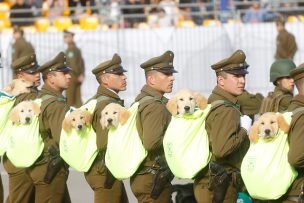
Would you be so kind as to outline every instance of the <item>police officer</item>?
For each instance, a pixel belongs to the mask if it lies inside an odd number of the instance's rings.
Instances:
[[[34,186],[29,175],[26,173],[26,169],[22,168],[18,168],[13,165],[8,158],[4,155],[3,159],[3,163],[4,167],[8,174],[9,178],[9,196],[7,202],[18,202],[22,203],[22,202],[26,203],[34,201]],[[19,58],[12,63],[12,68],[16,74],[16,79],[23,79],[27,81],[33,82],[33,86],[30,93],[26,93],[16,96],[15,105],[23,101],[36,99],[38,95],[38,88],[37,88],[40,84],[40,72],[36,69],[39,67],[36,58],[36,54],[30,54]]]
[[[123,100],[121,100],[118,94],[121,91],[125,91],[127,85],[125,73],[126,71],[121,64],[121,59],[118,54],[114,54],[111,60],[106,61],[100,64],[95,68],[92,71],[100,85],[99,86],[96,95],[91,99],[97,99],[98,103],[97,102],[95,110],[93,113],[93,118],[92,125],[96,133],[97,141],[97,146],[99,153],[92,165],[89,171],[85,173],[86,180],[94,192],[94,202],[97,203],[102,202],[119,203],[123,203],[128,202],[126,192],[124,186],[122,182],[115,179],[109,172],[106,167],[104,163],[105,153],[107,145],[107,135],[108,131],[102,128],[100,124],[101,112],[105,107],[107,105],[114,102],[123,105]]]
[[[276,48],[275,59],[289,59],[293,60],[295,54],[297,50],[297,46],[294,35],[289,32],[285,29],[285,19],[282,17],[278,17],[275,22],[278,33],[278,34],[276,38]]]
[[[291,186],[286,195],[287,199],[283,203],[303,202],[304,200],[303,191],[304,187],[304,162],[303,164],[304,156],[304,150],[303,146],[304,142],[304,135],[303,137],[304,130],[303,125],[304,127],[304,113],[303,109],[297,113],[295,113],[292,119],[290,126],[288,137],[289,145],[288,160],[291,165],[298,171],[298,175],[296,179]],[[298,109],[304,107],[304,64],[302,64],[295,69],[291,71],[291,76],[294,80],[296,86],[298,90],[298,94],[293,98],[289,107],[288,106],[288,111],[294,112]],[[298,199],[300,195],[300,200]]]
[[[146,202],[154,202],[165,203],[170,201],[172,188],[171,181],[171,174],[167,173],[165,176],[166,180],[162,180],[156,181],[157,177],[162,177],[158,172],[162,172],[159,168],[167,168],[164,164],[160,164],[160,162],[164,162],[164,153],[162,143],[165,131],[171,119],[171,115],[166,108],[167,98],[165,98],[163,94],[172,92],[174,78],[173,73],[178,72],[174,69],[173,62],[174,55],[172,51],[167,51],[162,55],[151,59],[141,64],[140,67],[145,70],[146,81],[146,85],[141,89],[141,93],[134,100],[139,102],[137,121],[137,128],[144,147],[147,150],[148,154],[138,170],[130,180],[131,188],[139,203]],[[144,98],[152,97],[152,99],[144,99]]]
[[[24,33],[22,29],[17,26],[15,26],[13,32],[13,36],[15,40],[15,41],[12,46],[12,62],[23,56],[26,56],[30,54],[35,53],[34,49],[31,43],[26,40],[23,35],[24,35]]]
[[[74,33],[68,31],[64,31],[64,41],[67,45],[68,47],[66,51],[67,59],[68,66],[72,69],[71,73],[71,83],[66,93],[67,101],[68,105],[74,106],[76,107],[80,107],[82,103],[81,100],[81,84],[83,83],[84,79],[84,68],[85,70],[84,62],[80,49],[77,47],[74,41]]]
[[[271,112],[282,112],[286,111],[293,97],[294,84],[294,80],[290,77],[290,73],[294,68],[295,70],[296,66],[292,60],[288,59],[279,59],[272,64],[270,70],[270,82],[272,82],[275,86],[275,87],[274,91],[269,93],[262,103],[260,111],[260,113]]]
[[[251,119],[247,116],[241,116],[239,103],[236,97],[243,93],[245,86],[245,75],[248,73],[245,53],[241,50],[237,50],[228,58],[222,60],[210,67],[215,71],[217,78],[217,86],[213,89],[212,93],[208,99],[208,103],[213,103],[217,101],[224,101],[223,105],[219,105],[211,111],[206,120],[206,129],[209,136],[210,148],[212,155],[209,167],[203,170],[196,179],[194,185],[195,197],[198,203],[222,202],[227,203],[236,202],[239,184],[236,180],[240,180],[239,170],[242,159],[249,148],[249,140],[247,134],[251,124]]]
[[[68,170],[64,163],[59,156],[58,146],[62,127],[62,122],[66,113],[70,109],[66,103],[66,99],[62,96],[62,92],[68,88],[71,77],[69,73],[71,69],[67,67],[65,54],[61,51],[56,57],[38,68],[38,71],[42,73],[42,77],[44,81],[44,85],[39,93],[38,97],[42,99],[41,110],[39,117],[40,132],[44,142],[44,150],[40,158],[35,162],[33,166],[28,169],[28,172],[35,186],[35,202],[43,203],[44,202],[70,202],[66,184],[66,181],[68,177]]]

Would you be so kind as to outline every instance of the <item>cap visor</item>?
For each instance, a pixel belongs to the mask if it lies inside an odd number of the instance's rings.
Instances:
[[[163,69],[157,69],[157,71],[164,73],[177,73],[179,72],[172,68],[168,69],[161,68]]]
[[[33,73],[39,72],[39,68],[38,70],[39,66],[37,63],[36,65],[35,65],[28,69],[24,70],[24,72],[32,74]]]
[[[71,71],[72,69],[68,67],[64,67],[56,70],[54,71],[61,72],[67,73]]]
[[[248,69],[235,69],[233,70],[227,70],[224,72],[230,73],[236,75],[245,75],[249,73],[247,70]]]

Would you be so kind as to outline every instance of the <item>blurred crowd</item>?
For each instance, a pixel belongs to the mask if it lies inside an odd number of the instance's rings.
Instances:
[[[60,16],[70,16],[75,24],[82,15],[96,16],[102,24],[106,24],[110,27],[138,27],[142,26],[153,27],[182,26],[187,26],[204,25],[204,20],[215,20],[220,23],[226,23],[232,20],[247,23],[271,22],[279,15],[289,16],[290,15],[304,15],[304,5],[303,1],[286,1],[264,0],[257,1],[245,0],[41,0],[0,0],[0,2],[7,2],[10,6],[10,19],[13,25],[17,25],[21,26],[33,24],[35,17],[47,17],[51,20]]]

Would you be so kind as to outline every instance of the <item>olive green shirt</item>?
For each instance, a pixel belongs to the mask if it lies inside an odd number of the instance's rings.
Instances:
[[[44,85],[39,93],[38,97],[40,98],[46,95],[50,95],[54,97],[42,101],[41,108],[42,112],[39,116],[39,120],[40,130],[42,137],[45,143],[45,148],[50,145],[54,145],[54,143],[57,147],[59,144],[61,131],[62,129],[62,123],[65,117],[66,112],[69,110],[69,106],[66,104],[66,100],[61,93],[56,91],[47,85]]]
[[[38,94],[39,92],[37,87],[33,87],[35,88],[31,88],[31,92],[29,93],[24,93],[17,96],[16,97],[15,104],[13,105],[16,105],[22,102],[23,101],[31,100],[35,100],[38,96]]]
[[[278,33],[276,40],[277,46],[275,57],[277,59],[293,59],[295,54],[297,50],[297,46],[294,35],[290,33],[286,30],[284,29]]]
[[[75,43],[71,43],[70,45],[69,43],[67,50],[66,49],[67,62],[68,66],[72,69],[72,75],[76,76],[77,77],[84,73],[85,68],[84,63],[83,56],[82,58],[81,50],[77,47]]]
[[[251,116],[251,117],[259,113],[260,107],[264,97],[263,96],[263,95],[259,93],[255,94],[251,94],[245,90],[240,96],[237,96],[238,103],[240,104],[241,108],[241,112],[245,115]]]
[[[139,135],[143,143],[144,148],[148,151],[148,155],[146,160],[144,162],[144,166],[151,166],[154,162],[156,156],[164,156],[163,145],[162,146],[164,134],[167,128],[171,119],[171,115],[165,106],[168,100],[161,93],[146,84],[141,90],[141,93],[136,97],[135,101],[138,102],[143,98],[147,96],[151,96],[157,99],[148,100],[144,101],[140,104],[138,111],[137,120],[137,127]]]
[[[93,96],[92,99],[96,99],[101,96],[104,96],[109,97],[109,100],[103,100],[97,103],[95,109],[93,113],[92,126],[96,133],[97,141],[97,147],[99,151],[103,151],[106,149],[108,137],[108,130],[106,129],[102,129],[102,127],[100,123],[101,115],[102,110],[110,103],[111,103],[115,102],[120,104],[123,105],[123,102],[117,94],[110,90],[102,86],[99,86],[96,95]]]
[[[234,107],[230,106],[220,105],[220,106],[212,110],[209,114],[206,120],[206,130],[208,134],[212,153],[212,160],[216,161],[224,166],[229,169],[240,168],[241,162],[243,158],[249,147],[249,141],[248,136],[246,130],[240,127],[240,112]],[[208,99],[208,104],[218,100],[223,100],[228,101],[236,105],[238,104],[237,97],[234,96],[225,91],[221,88],[217,86],[212,92],[212,93]]]
[[[24,56],[30,55],[31,53],[35,53],[35,51],[31,43],[25,40],[25,38],[21,37],[21,38],[16,40],[14,44],[12,46],[12,62],[13,62],[17,59]]]
[[[301,185],[304,181],[304,147],[304,112],[300,112],[296,114],[295,114],[292,119],[288,136],[289,145],[288,160],[291,165],[296,168],[299,174],[297,179],[294,182],[291,187],[291,188],[288,193],[290,195],[299,195],[300,193]],[[296,109],[300,107],[304,107],[304,96],[298,95],[293,98],[293,99],[288,109],[288,111],[293,111]]]

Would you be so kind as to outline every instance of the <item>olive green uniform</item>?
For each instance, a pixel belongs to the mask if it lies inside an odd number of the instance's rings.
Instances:
[[[135,175],[130,179],[131,187],[132,191],[140,203],[145,202],[162,203],[166,203],[170,201],[171,197],[171,183],[168,183],[164,188],[159,197],[154,201],[150,196],[151,192],[155,174],[146,171],[150,168],[158,169],[156,168],[160,167],[155,163],[155,158],[158,156],[164,156],[163,145],[162,145],[164,134],[169,123],[171,118],[171,115],[166,108],[165,103],[166,105],[167,99],[163,95],[146,84],[142,89],[140,94],[136,97],[135,101],[138,101],[147,96],[151,96],[158,99],[154,100],[155,99],[144,101],[140,104],[137,117],[137,128],[144,147],[148,153],[147,158],[143,162],[141,167]]]
[[[275,57],[277,59],[293,59],[295,54],[297,50],[297,46],[294,35],[290,33],[285,29],[278,33],[276,40],[277,46]]]
[[[113,186],[110,190],[105,188],[105,182],[107,173],[107,169],[105,166],[104,157],[107,145],[107,138],[108,131],[107,129],[103,129],[100,123],[101,115],[101,111],[110,103],[116,102],[123,105],[123,100],[121,100],[117,94],[110,90],[104,87],[100,86],[99,87],[96,94],[92,99],[96,99],[101,96],[104,96],[110,99],[104,100],[97,103],[95,110],[93,113],[92,127],[93,127],[96,133],[97,141],[97,146],[99,153],[92,165],[89,171],[85,173],[86,180],[94,192],[94,202],[97,203],[101,202],[112,203],[123,203],[128,202],[126,193],[123,182],[116,179]]]
[[[248,92],[246,90],[239,96],[237,96],[238,103],[240,104],[242,114],[250,116],[252,119],[254,116],[254,115],[259,113],[259,110],[264,97],[263,96],[263,95],[259,93],[255,94],[252,94]]]
[[[278,105],[279,107],[279,112],[282,112],[287,111],[288,107],[290,104],[293,98],[293,94],[290,91],[286,90],[283,89],[279,87],[275,87],[274,93],[278,93],[282,95],[284,95],[280,101]]]
[[[30,54],[35,52],[33,47],[31,43],[25,40],[26,39],[22,37],[18,39],[17,39],[12,46],[12,62],[13,62],[17,59],[21,57],[26,56]]]
[[[206,120],[206,130],[208,134],[212,153],[212,160],[224,166],[228,173],[236,173],[239,171],[242,160],[249,147],[249,141],[246,130],[240,127],[240,112],[236,108],[236,107],[221,105],[210,112]],[[194,186],[195,196],[198,203],[208,203],[212,202],[213,192],[207,189],[209,184],[207,171],[204,171],[201,178],[196,179]],[[211,103],[218,100],[223,100],[228,101],[237,106],[238,102],[237,98],[223,90],[219,87],[215,87],[207,102]],[[236,202],[237,198],[237,190],[234,186],[232,181],[230,181],[226,194],[224,202],[229,203]]]
[[[69,174],[67,166],[62,166],[59,172],[55,176],[50,184],[44,183],[44,177],[47,171],[48,163],[49,159],[48,146],[55,146],[58,148],[60,137],[62,122],[69,108],[66,103],[64,98],[59,91],[58,93],[50,87],[46,85],[44,85],[39,93],[38,97],[40,98],[46,95],[52,96],[51,98],[43,101],[41,107],[42,111],[39,117],[40,132],[42,136],[44,143],[44,150],[42,154],[34,164],[34,165],[29,168],[28,172],[34,184],[35,188],[35,202],[39,203],[48,202],[70,202],[66,182]]]
[[[286,195],[287,196],[293,196],[297,198],[299,195],[301,190],[301,186],[304,181],[304,175],[303,177],[304,171],[304,149],[303,151],[304,138],[303,134],[304,130],[304,112],[298,112],[292,119],[288,136],[289,147],[288,158],[289,163],[294,167],[295,167],[299,174],[298,176],[291,186]],[[304,96],[298,95],[296,95],[291,102],[288,109],[291,112],[298,108],[303,107],[304,107]],[[285,203],[292,202],[287,200],[283,202]]]
[[[84,65],[84,61],[80,50],[76,45],[77,44],[73,43],[68,45],[68,49],[66,50],[67,60],[68,66],[72,69],[71,74],[71,80],[70,85],[66,92],[67,101],[68,105],[78,107],[80,107],[82,103],[81,98],[81,84],[78,80],[79,75],[84,75],[84,69],[85,69]]]
[[[10,202],[13,203],[15,202],[22,203],[34,202],[34,185],[29,175],[24,168],[19,168],[15,167],[12,163],[7,157],[8,156],[4,155],[3,160],[3,164],[4,168],[7,172],[9,177],[9,196],[6,201],[8,203]],[[32,90],[31,88],[31,93],[27,93],[23,94],[17,96],[14,105],[16,105],[23,101],[36,99],[38,95],[38,90],[37,88],[33,88]]]

